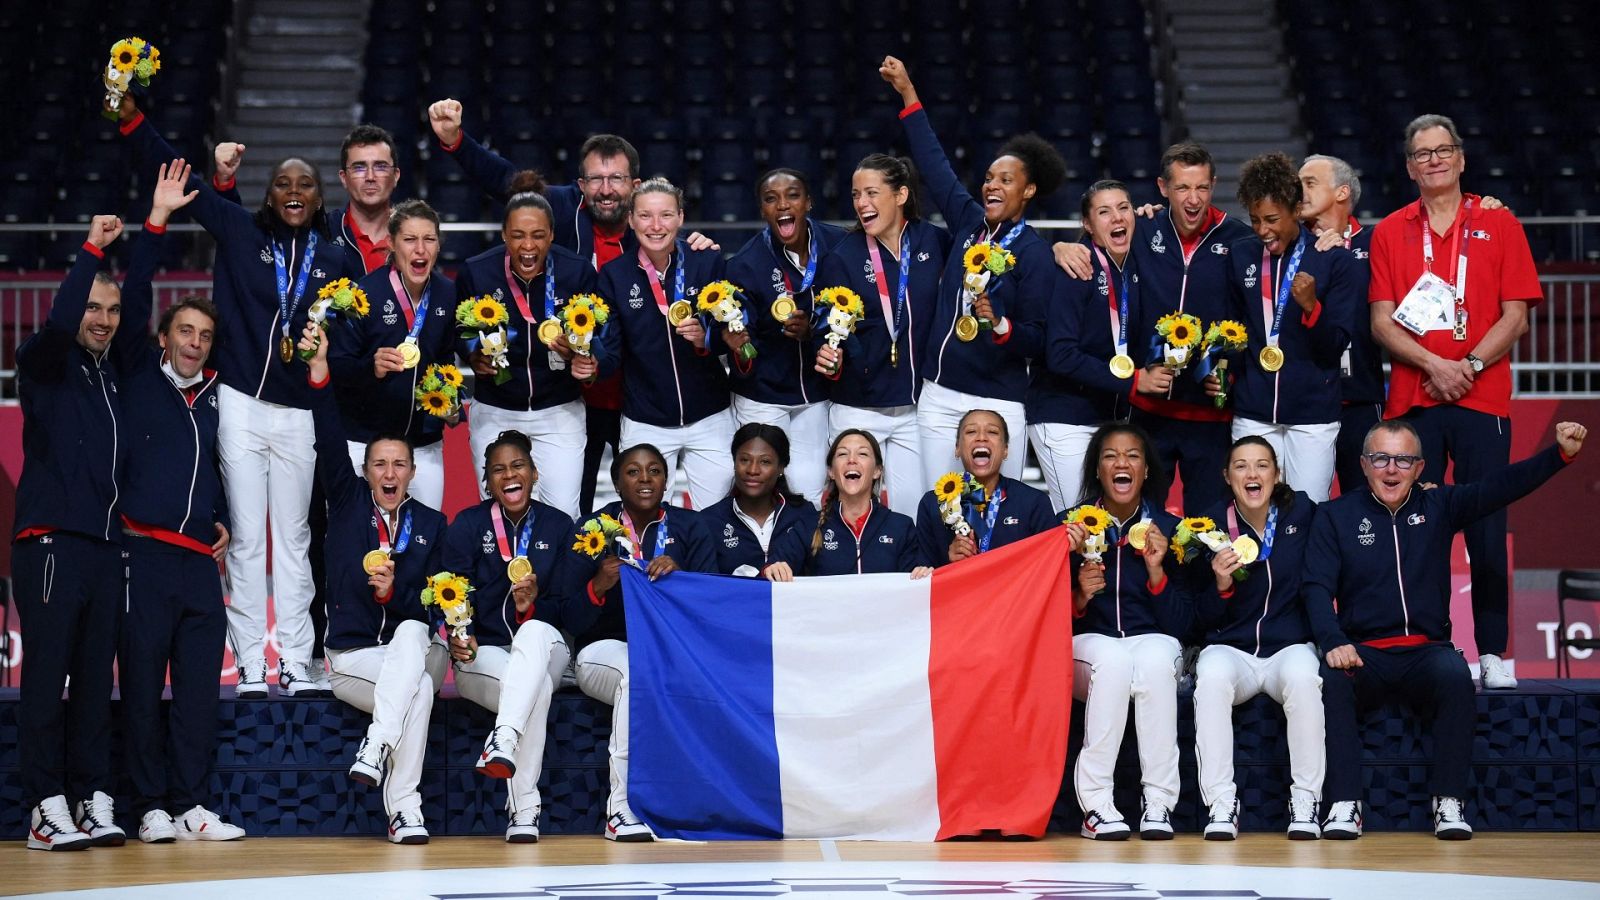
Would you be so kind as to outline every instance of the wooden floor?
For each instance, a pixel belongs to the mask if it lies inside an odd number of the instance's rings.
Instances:
[[[1370,834],[1355,842],[1290,842],[1280,835],[1250,834],[1233,843],[1208,843],[1193,834],[1168,842],[1097,843],[1066,835],[1032,843],[954,843],[932,844],[793,842],[662,843],[620,846],[597,837],[550,837],[533,846],[511,846],[490,837],[438,838],[425,847],[396,847],[376,838],[256,838],[228,844],[143,845],[135,841],[122,848],[56,854],[28,850],[22,842],[0,842],[0,892],[9,894],[234,878],[500,866],[739,862],[892,861],[1104,862],[1332,868],[1516,876],[1600,882],[1600,833],[1482,833],[1469,842],[1441,842],[1426,834]]]

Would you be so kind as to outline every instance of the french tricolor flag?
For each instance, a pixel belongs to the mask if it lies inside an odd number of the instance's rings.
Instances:
[[[1042,836],[1061,785],[1067,751],[1072,675],[1070,581],[1066,530],[1057,529],[943,568],[921,581],[899,574],[806,578],[786,583],[679,572],[653,583],[631,567],[622,571],[629,618],[631,806],[660,836],[693,839],[806,838],[927,841],[987,831]]]

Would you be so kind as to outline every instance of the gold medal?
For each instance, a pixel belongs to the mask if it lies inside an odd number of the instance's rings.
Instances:
[[[898,366],[898,345],[896,344],[891,346],[890,358],[891,366],[896,367]]]
[[[294,344],[289,337],[286,335],[281,338],[279,346],[279,355],[282,362],[287,364],[293,360],[295,348]]]
[[[969,342],[975,339],[979,332],[979,325],[977,319],[970,315],[964,315],[958,318],[955,327],[955,333],[958,339],[964,342]]]
[[[1259,546],[1255,540],[1247,535],[1242,535],[1232,541],[1232,546],[1240,561],[1241,565],[1248,565],[1259,559]]]
[[[686,300],[679,300],[670,305],[667,312],[668,321],[674,327],[680,325],[692,317],[693,313],[693,306]]]
[[[544,320],[539,324],[536,334],[538,340],[548,347],[553,347],[563,334],[563,329],[558,319],[553,317]]]
[[[420,363],[421,357],[420,350],[415,342],[408,339],[397,347],[402,359],[402,364],[405,369],[412,369]]]
[[[797,308],[791,295],[785,293],[779,295],[771,307],[771,313],[778,320],[785,321],[795,313]]]
[[[1284,353],[1278,347],[1269,345],[1261,350],[1258,357],[1261,367],[1268,372],[1278,372],[1282,367],[1285,360]]]
[[[1120,379],[1128,379],[1132,377],[1135,371],[1136,367],[1131,357],[1125,354],[1117,354],[1110,360],[1109,365],[1110,370],[1114,376]]]
[[[1128,544],[1136,550],[1141,551],[1145,550],[1147,534],[1151,526],[1148,519],[1137,523],[1130,527],[1127,533]]]
[[[390,558],[389,552],[381,549],[376,549],[366,553],[363,557],[362,564],[363,570],[370,575],[376,574]]]
[[[507,575],[510,582],[515,584],[533,573],[533,568],[530,561],[524,556],[516,556],[507,563]]]

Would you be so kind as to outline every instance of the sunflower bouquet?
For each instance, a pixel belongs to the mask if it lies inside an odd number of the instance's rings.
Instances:
[[[460,301],[455,312],[456,324],[462,329],[463,337],[469,338],[491,360],[496,371],[493,383],[502,384],[510,379],[508,351],[511,335],[508,330],[509,316],[505,306],[491,295],[485,295]],[[478,336],[472,339],[473,332]]]
[[[740,297],[743,292],[739,287],[726,280],[718,280],[701,287],[697,302],[697,311],[722,324],[730,333],[742,333],[746,331],[746,317]],[[740,347],[738,354],[741,360],[748,361],[757,356],[757,349],[753,342],[747,342]]]
[[[992,277],[1003,275],[1012,270],[1016,264],[1015,256],[1007,249],[986,241],[973,244],[963,255],[964,274],[963,285],[965,292],[964,303],[969,306],[987,287]]]
[[[570,297],[559,312],[561,324],[569,345],[576,354],[590,356],[590,348],[597,328],[606,324],[609,319],[609,308],[602,298],[592,293],[584,293]]]
[[[607,514],[601,514],[585,521],[580,528],[572,549],[582,553],[592,559],[596,559],[608,552],[615,552],[615,541],[626,534],[626,530],[619,520]]]
[[[438,418],[447,419],[456,414],[461,406],[460,397],[465,379],[459,368],[450,364],[433,364],[426,369],[418,382],[414,394],[419,409]]]
[[[109,61],[103,75],[103,83],[106,90],[102,114],[113,121],[117,121],[123,96],[129,91],[133,82],[137,82],[141,87],[148,87],[151,79],[161,68],[160,54],[157,48],[140,38],[131,36],[119,40],[112,46]]]
[[[1110,515],[1103,509],[1090,503],[1071,509],[1063,520],[1064,524],[1081,524],[1088,533],[1081,552],[1086,561],[1101,563],[1109,545],[1105,533],[1110,524]]]
[[[464,641],[467,637],[467,629],[472,621],[473,609],[468,599],[468,595],[472,588],[466,577],[447,571],[442,571],[428,578],[427,584],[421,592],[420,599],[424,607],[435,609],[442,614],[445,623],[450,629],[452,637]]]
[[[1226,534],[1217,529],[1215,521],[1207,516],[1185,517],[1179,521],[1170,544],[1178,562],[1183,563],[1198,553],[1201,546],[1215,553],[1230,543]]]
[[[1202,356],[1208,362],[1216,360],[1210,369],[1218,378],[1221,388],[1214,400],[1216,407],[1221,408],[1227,403],[1228,383],[1227,376],[1228,358],[1225,354],[1243,352],[1248,346],[1247,330],[1243,324],[1234,320],[1221,320],[1213,323],[1206,332],[1203,342]]]
[[[962,498],[977,493],[981,498],[983,489],[977,479],[968,473],[949,472],[941,476],[936,481],[933,489],[941,518],[953,531],[959,537],[970,536],[973,532],[971,525],[966,521],[962,507]]]
[[[370,310],[370,303],[365,291],[348,279],[342,277],[324,285],[318,292],[317,297],[308,310],[308,321],[319,328],[318,344],[326,332],[328,318],[335,314],[357,318],[364,318]],[[314,346],[311,350],[302,349],[298,351],[301,358],[308,361],[314,356],[316,351]]]
[[[1173,312],[1161,317],[1156,323],[1155,330],[1164,343],[1163,359],[1166,366],[1175,371],[1180,371],[1193,361],[1202,337],[1203,329],[1199,319],[1189,313]]]
[[[827,328],[825,339],[828,345],[837,351],[853,333],[856,326],[865,316],[865,306],[859,294],[843,286],[825,288],[817,292],[816,297],[819,308],[828,310],[824,321]]]

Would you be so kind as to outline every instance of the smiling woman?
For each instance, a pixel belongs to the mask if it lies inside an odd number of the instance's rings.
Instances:
[[[993,410],[976,409],[964,414],[957,427],[956,456],[977,489],[954,500],[961,518],[954,523],[946,516],[937,489],[924,496],[918,508],[917,531],[923,554],[937,566],[958,561],[1033,536],[1060,524],[1046,493],[1002,474],[1002,467],[1009,454],[1009,431],[1005,418]],[[965,522],[967,533],[951,532]]]

